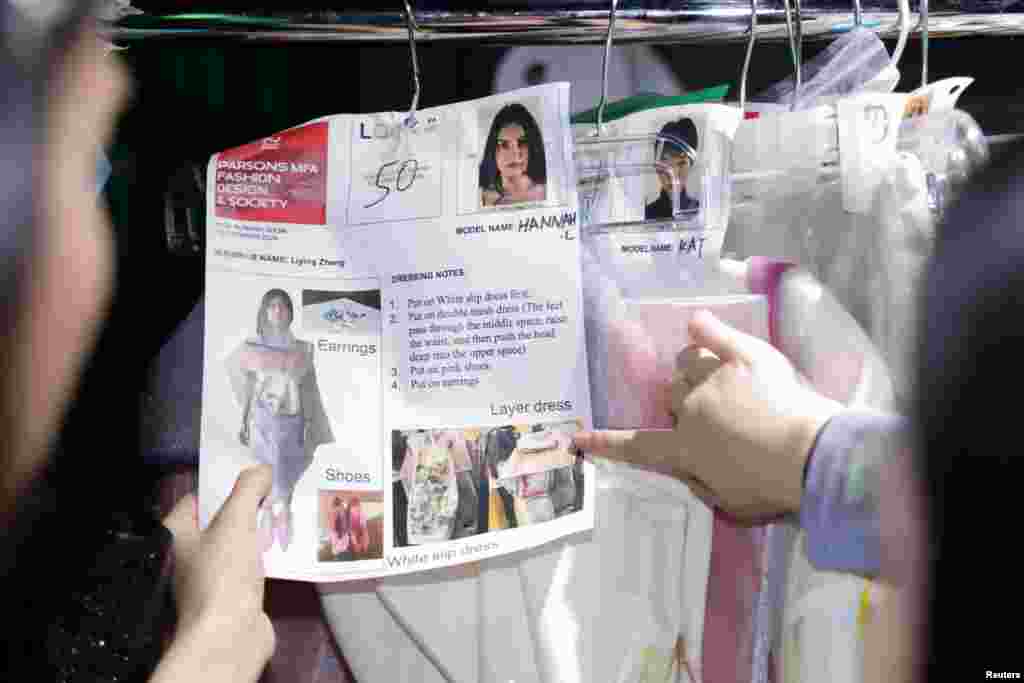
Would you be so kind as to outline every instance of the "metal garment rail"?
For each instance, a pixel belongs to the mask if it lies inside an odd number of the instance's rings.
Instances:
[[[393,11],[276,13],[268,15],[229,14],[128,15],[104,26],[103,31],[112,41],[124,43],[142,40],[194,38],[249,42],[366,43],[402,43],[409,35],[403,12],[397,8]],[[533,12],[415,12],[417,42],[465,42],[495,45],[600,44],[606,40],[609,13],[605,10]],[[741,42],[746,40],[750,19],[750,5],[728,3],[699,9],[681,10],[618,10],[615,28],[615,43],[688,44]],[[1024,14],[969,14],[933,9],[927,18],[930,38],[1024,35]],[[851,10],[803,8],[802,13],[803,40],[824,40],[852,28]],[[787,39],[783,9],[759,7],[757,41],[781,42]],[[891,39],[899,34],[898,12],[864,10],[861,25]],[[918,17],[915,12],[913,37],[917,37]]]

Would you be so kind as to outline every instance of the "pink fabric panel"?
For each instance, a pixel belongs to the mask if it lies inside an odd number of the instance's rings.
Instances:
[[[609,425],[614,428],[671,428],[671,383],[678,353],[691,342],[686,327],[692,314],[706,306],[666,302],[648,303],[629,302],[627,319],[619,321],[609,333],[608,358]],[[716,512],[713,525],[712,548],[701,667],[703,680],[710,683],[749,683],[752,669],[754,615],[761,582],[761,529],[743,528]],[[709,309],[720,318],[743,331],[758,333],[757,309],[748,304],[724,302]]]
[[[866,360],[857,349],[834,348],[827,353],[819,353],[811,360],[810,367],[800,368],[814,388],[820,393],[839,402],[846,403],[850,401],[864,371]],[[787,350],[779,337],[777,318],[779,308],[777,300],[782,276],[795,264],[762,257],[751,257],[748,261],[747,285],[752,293],[766,295],[769,301],[771,342],[786,354]]]

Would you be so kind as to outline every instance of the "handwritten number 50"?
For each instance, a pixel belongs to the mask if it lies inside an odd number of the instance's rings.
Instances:
[[[407,190],[415,183],[419,166],[417,159],[409,159],[402,162],[395,161],[383,164],[378,171],[374,184],[375,187],[383,191],[383,194],[363,208],[371,208],[383,202],[392,192],[390,184],[383,182],[385,171],[391,167],[399,166],[394,181],[394,189],[401,193]],[[406,178],[407,182],[403,183]]]

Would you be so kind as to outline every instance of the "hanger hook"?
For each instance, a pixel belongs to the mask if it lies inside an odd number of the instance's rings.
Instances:
[[[604,112],[608,97],[608,79],[610,58],[617,7],[618,0],[611,0],[611,6],[603,60],[602,77],[602,94],[597,108],[596,135],[599,136],[603,133],[603,126]]]
[[[751,16],[747,46],[740,82],[740,108],[741,112],[745,112],[747,84],[753,49],[756,41],[757,21],[757,0],[751,0]]]
[[[863,24],[863,18],[862,5],[861,0],[853,0],[854,18],[854,27],[861,27]]]
[[[802,74],[802,55],[803,35],[802,12],[802,0],[793,0],[794,16],[794,25],[796,41],[797,71]]]
[[[791,0],[783,0],[784,8],[784,12],[791,57],[794,67],[794,87],[792,94],[791,110],[795,110],[797,103],[802,83],[801,61],[793,23],[793,17],[791,13]],[[796,20],[799,24],[800,19],[799,10],[799,4],[794,0],[797,7],[797,13]]]
[[[899,37],[891,58],[891,63],[893,67],[897,67],[900,61],[908,40],[911,31],[910,4],[910,0],[897,0],[900,28]]]
[[[404,10],[408,32],[408,37],[410,49],[413,84],[413,95],[409,113],[404,122],[407,127],[414,127],[417,121],[415,115],[418,107],[421,89],[420,82],[420,74],[416,44],[415,33],[417,27],[413,11],[408,0],[403,0],[404,4]]]
[[[928,60],[929,38],[929,27],[928,23],[929,9],[929,0],[920,0],[919,12],[920,14],[920,23],[922,34],[921,42],[922,48],[922,76],[921,87],[927,86],[928,81]]]

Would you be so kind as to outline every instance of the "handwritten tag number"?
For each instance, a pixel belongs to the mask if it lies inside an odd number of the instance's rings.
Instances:
[[[380,204],[392,193],[390,182],[384,182],[385,171],[391,167],[399,166],[394,178],[394,188],[399,192],[403,192],[411,188],[417,177],[419,166],[417,159],[408,159],[402,162],[394,161],[383,164],[377,172],[374,187],[383,191],[382,195],[363,208],[371,208]],[[407,177],[408,181],[403,184],[403,180]]]
[[[400,193],[410,188],[414,182],[415,182],[418,170],[418,161],[415,159],[409,159],[402,163],[398,171],[396,179],[396,188]],[[403,174],[410,165],[412,170],[410,172],[411,176],[407,184],[403,188],[402,183]]]

